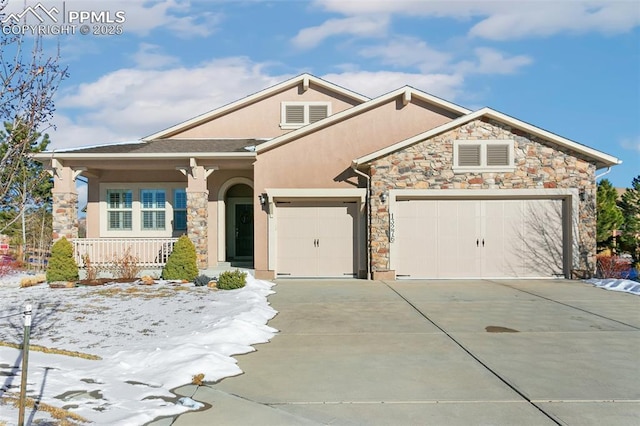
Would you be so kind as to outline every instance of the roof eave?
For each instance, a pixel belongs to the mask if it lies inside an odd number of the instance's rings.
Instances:
[[[194,152],[172,153],[74,153],[70,153],[49,151],[32,155],[34,159],[40,161],[45,161],[53,158],[57,159],[76,160],[115,160],[138,159],[145,159],[149,160],[154,159],[160,160],[169,159],[195,158],[202,159],[253,159],[257,156],[255,152]]]
[[[351,164],[355,167],[360,167],[376,159],[394,152],[416,143],[420,142],[450,130],[473,120],[485,117],[491,118],[501,122],[504,122],[523,131],[553,142],[590,158],[598,169],[617,165],[623,162],[619,159],[610,155],[562,137],[550,132],[489,108],[487,107],[481,109],[460,117],[456,119],[423,133],[390,146],[353,160]]]

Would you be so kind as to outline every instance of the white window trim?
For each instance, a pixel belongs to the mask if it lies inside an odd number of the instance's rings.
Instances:
[[[129,212],[133,216],[133,194],[131,190],[124,188],[109,188],[105,191],[106,209],[106,227],[111,231],[122,232],[131,231],[131,229],[125,228],[120,228],[110,229],[110,217],[109,213],[114,212],[123,212],[121,213]],[[117,192],[123,194],[126,192],[131,192],[132,203],[132,207],[110,207],[109,196],[109,192]],[[133,227],[133,221],[131,221],[132,225]]]
[[[281,103],[281,117],[280,128],[286,130],[297,129],[306,125],[310,124],[309,113],[309,106],[313,106],[318,105],[327,107],[327,117],[332,114],[331,103],[329,102],[291,102],[287,101]],[[304,106],[304,123],[286,123],[286,106]]]
[[[476,172],[511,172],[515,171],[515,164],[514,160],[515,148],[514,150],[515,144],[514,140],[481,140],[483,139],[473,140],[455,140],[453,144],[453,164],[452,168],[455,173]],[[481,161],[479,166],[458,166],[458,147],[461,145],[480,145],[481,149],[480,156]],[[505,166],[487,166],[487,145],[504,145],[509,145],[509,164]]]
[[[185,188],[185,183],[144,183],[100,183],[99,187],[100,193],[99,211],[100,229],[100,236],[104,238],[129,238],[133,237],[150,238],[161,238],[172,237],[173,205],[173,199],[169,200],[166,194],[173,194],[173,190]],[[108,207],[107,190],[130,190],[132,193],[132,230],[108,230]],[[142,229],[142,212],[141,189],[161,189],[165,191],[165,229]]]
[[[145,231],[162,231],[166,229],[167,223],[167,218],[168,208],[171,204],[167,198],[167,192],[172,193],[172,191],[165,188],[150,188],[146,187],[140,189],[140,197],[142,200],[142,193],[145,191],[155,192],[162,191],[164,194],[164,207],[151,207],[145,208],[141,199],[140,214],[141,230]],[[165,219],[163,227],[159,227],[157,223],[155,227],[151,228],[144,228],[144,222],[143,218],[144,216],[144,212],[165,212]],[[154,197],[153,195],[155,205],[155,194]]]

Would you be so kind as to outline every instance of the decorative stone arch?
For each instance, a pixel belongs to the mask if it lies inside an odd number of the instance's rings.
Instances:
[[[224,182],[219,189],[217,196],[217,211],[218,251],[217,249],[218,257],[217,262],[226,262],[226,205],[225,196],[228,190],[235,185],[242,184],[249,186],[253,190],[255,185],[251,179],[244,177],[234,177]]]

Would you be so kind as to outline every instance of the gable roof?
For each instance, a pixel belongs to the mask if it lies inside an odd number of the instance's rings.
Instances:
[[[238,100],[226,105],[160,131],[145,137],[141,140],[146,141],[164,138],[168,138],[175,134],[191,128],[259,101],[282,91],[301,84],[305,87],[309,87],[311,83],[329,90],[359,102],[367,102],[370,98],[306,73],[293,78]]]
[[[421,100],[435,106],[462,116],[472,111],[458,105],[421,91],[410,86],[405,86],[361,104],[332,115],[326,118],[275,138],[274,138],[256,148],[258,153],[269,150],[316,131],[330,126],[335,123],[362,113],[389,102],[399,96],[403,96],[403,102],[408,103],[414,98]]]
[[[623,163],[618,158],[565,138],[487,107],[481,109],[434,128],[410,138],[356,159],[352,162],[355,167],[366,164],[374,160],[384,156],[458,127],[474,120],[486,117],[507,124],[512,127],[550,141],[560,146],[581,154],[593,160],[597,168],[607,167]]]

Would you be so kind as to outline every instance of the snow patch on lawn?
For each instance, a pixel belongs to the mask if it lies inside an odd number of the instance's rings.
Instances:
[[[625,292],[637,295],[640,295],[640,283],[635,281],[624,279],[595,279],[590,279],[584,281],[589,283],[601,288],[608,290],[616,291]]]
[[[98,424],[140,425],[162,416],[173,416],[202,406],[189,400],[178,401],[170,390],[192,382],[193,377],[204,373],[204,381],[215,381],[242,373],[232,356],[254,351],[252,345],[268,342],[278,331],[265,324],[278,313],[266,301],[274,283],[258,280],[248,274],[245,288],[229,291],[215,291],[210,288],[165,281],[149,286],[132,283],[62,289],[52,289],[46,284],[19,289],[21,274],[0,278],[0,342],[21,344],[23,336],[23,317],[21,313],[25,304],[32,303],[33,311],[30,344],[99,356],[102,360],[92,360],[31,350],[29,354],[28,379],[28,397],[55,407],[64,408]],[[0,397],[19,397],[22,351],[0,345]],[[0,423],[16,424],[19,410],[6,402],[0,404]],[[51,416],[45,412],[26,409],[26,423],[51,421]]]

